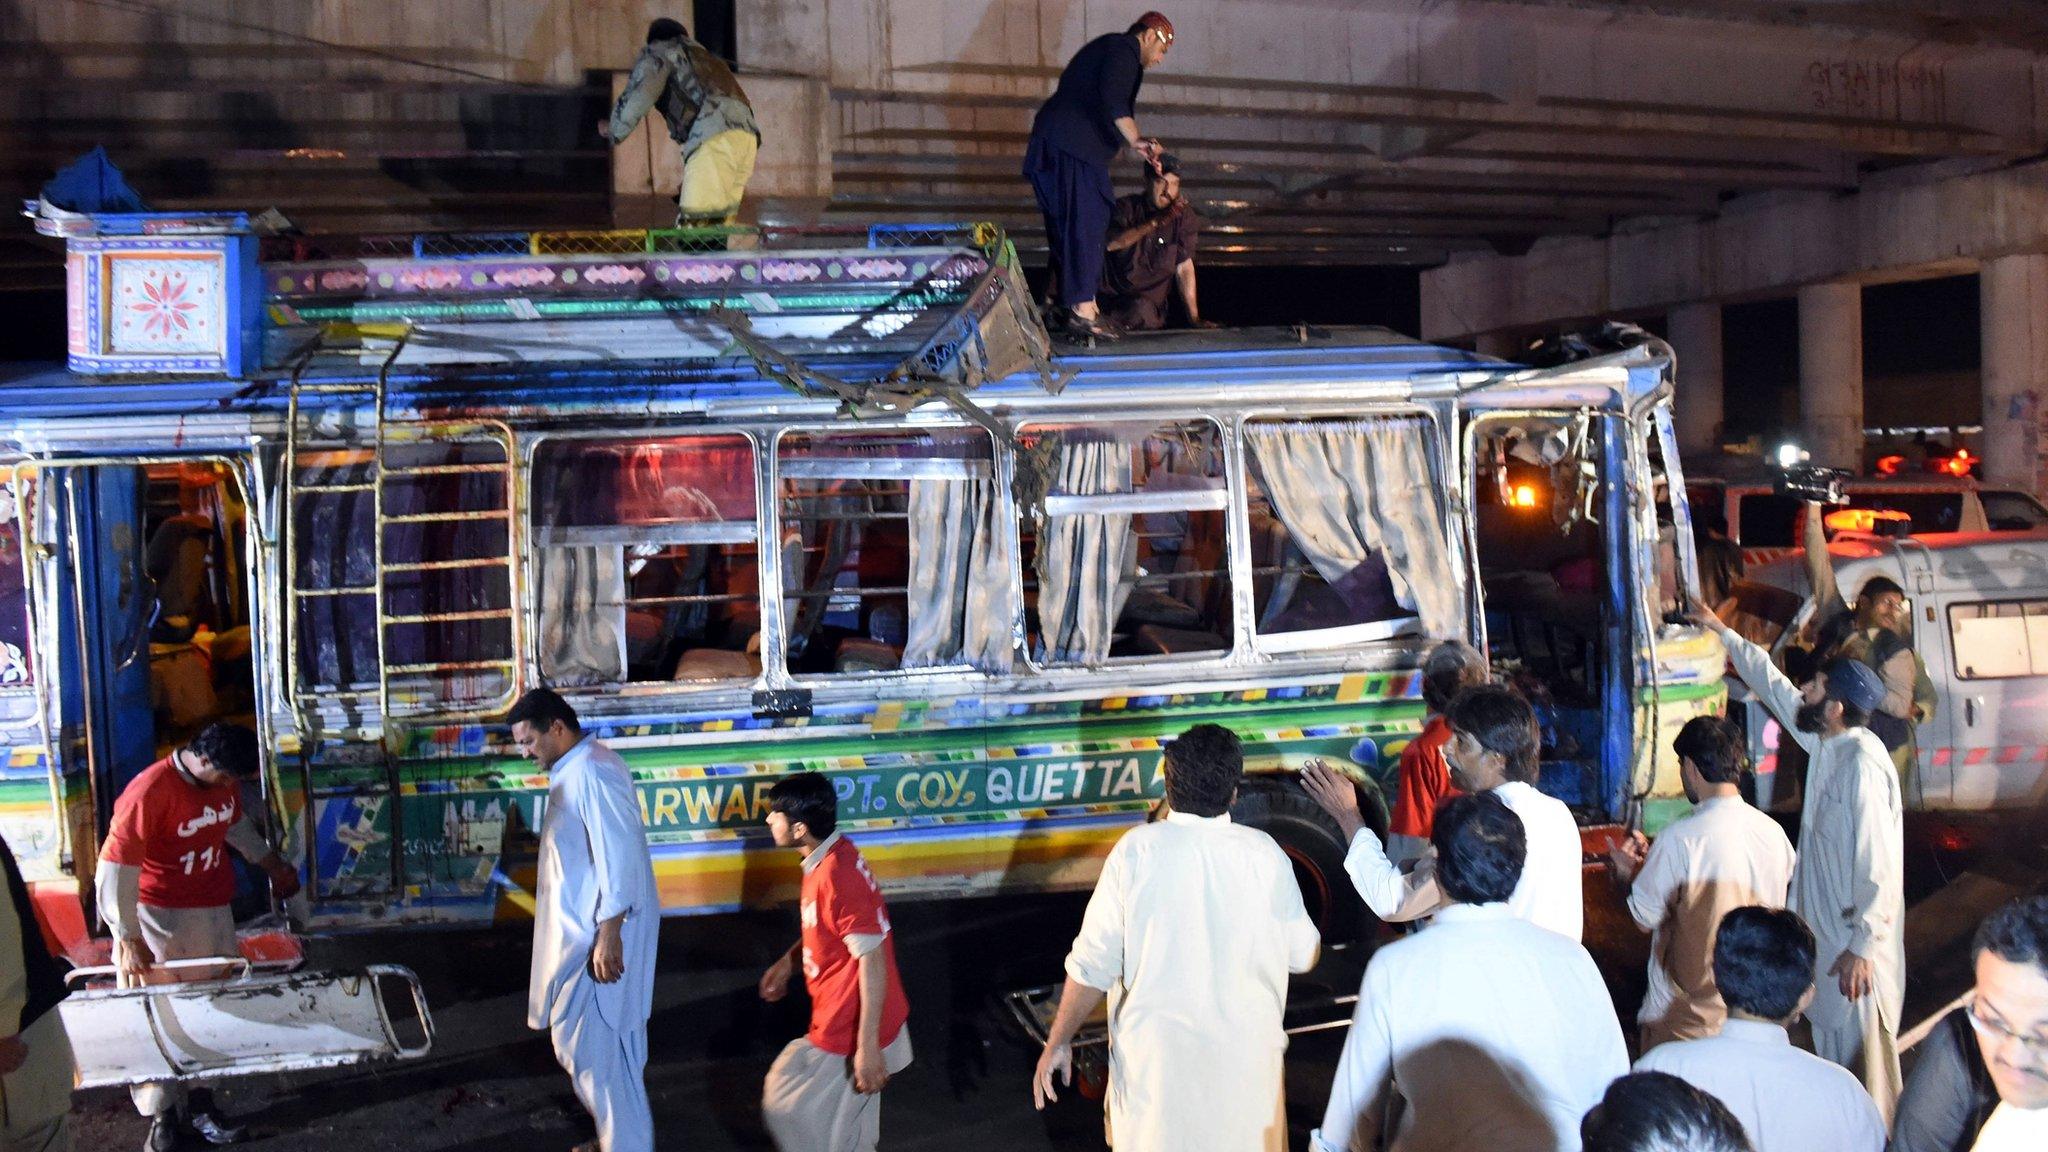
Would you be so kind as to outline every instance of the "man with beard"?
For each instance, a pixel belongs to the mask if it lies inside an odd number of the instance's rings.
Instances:
[[[1868,666],[1851,659],[1835,659],[1801,689],[1777,669],[1765,651],[1736,635],[1703,606],[1693,606],[1691,621],[1720,635],[1734,671],[1811,756],[1791,904],[1814,931],[1817,941],[1815,999],[1809,1011],[1816,1053],[1857,1073],[1889,1124],[1902,1079],[1896,1043],[1905,980],[1902,810],[1898,778],[1883,743],[1867,726],[1869,716],[1885,697],[1884,684]]]
[[[1697,716],[1687,722],[1674,741],[1686,797],[1695,807],[1648,843],[1639,832],[1609,853],[1617,880],[1629,887],[1628,909],[1639,926],[1653,933],[1646,995],[1639,1014],[1640,1048],[1645,1052],[1666,1041],[1699,1039],[1717,1034],[1727,1013],[1713,973],[1716,931],[1728,911],[1749,905],[1783,908],[1794,869],[1795,853],[1780,825],[1742,799],[1739,782],[1749,769],[1742,730],[1721,716]]]
[[[1201,221],[1181,194],[1179,157],[1169,153],[1160,155],[1156,167],[1148,173],[1146,190],[1119,198],[1112,211],[1104,273],[1097,297],[1104,317],[1126,330],[1159,330],[1167,326],[1171,290],[1177,289],[1190,327],[1212,327],[1201,317],[1197,298],[1194,256]]]

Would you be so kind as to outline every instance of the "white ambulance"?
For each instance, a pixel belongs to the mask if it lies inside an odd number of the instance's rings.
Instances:
[[[1918,769],[1907,780],[1906,807],[1921,812],[1976,812],[2039,806],[2048,800],[2048,530],[2021,532],[1966,532],[1890,538],[1844,533],[1832,540],[1830,554],[1843,600],[1853,604],[1865,582],[1882,574],[1905,588],[1911,612],[1913,645],[1923,659],[1940,698],[1934,718],[1917,729]],[[1816,608],[1801,553],[1793,553],[1749,569],[1722,614],[1738,632],[1772,651],[1782,665],[1788,650],[1809,636]],[[1757,771],[1758,804],[1786,801],[1797,788],[1778,774],[1780,734],[1776,720],[1731,678],[1731,714],[1746,726]]]

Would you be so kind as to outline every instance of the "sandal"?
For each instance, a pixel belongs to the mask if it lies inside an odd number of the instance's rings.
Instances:
[[[1076,341],[1114,341],[1121,338],[1122,332],[1112,325],[1099,319],[1091,319],[1069,312],[1058,330],[1059,334]]]

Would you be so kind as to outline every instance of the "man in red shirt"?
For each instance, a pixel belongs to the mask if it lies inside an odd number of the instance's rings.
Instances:
[[[1469,645],[1455,640],[1438,645],[1427,655],[1422,672],[1427,719],[1422,733],[1404,748],[1399,756],[1396,797],[1389,827],[1388,855],[1397,865],[1419,857],[1430,841],[1435,813],[1440,805],[1460,793],[1452,784],[1444,750],[1452,735],[1444,714],[1450,702],[1462,689],[1487,682],[1489,672],[1484,657]]]
[[[114,938],[114,959],[124,986],[205,978],[205,971],[158,969],[166,961],[241,955],[230,907],[235,880],[226,855],[229,847],[267,872],[277,898],[287,899],[299,889],[298,871],[273,852],[243,808],[242,785],[261,770],[257,735],[240,726],[214,722],[190,742],[132,779],[116,801],[110,833],[100,852],[96,876],[97,905]],[[178,1143],[181,1115],[192,1131],[214,1144],[234,1143],[245,1134],[216,1110],[209,1090],[172,1083],[135,1085],[130,1094],[140,1113],[153,1118],[144,1152],[171,1152]]]
[[[787,1045],[768,1072],[762,1110],[772,1138],[781,1152],[818,1152],[821,1148],[873,1152],[879,1140],[880,1092],[888,1080],[912,1061],[906,998],[898,974],[886,907],[869,867],[853,843],[836,830],[837,797],[831,782],[819,772],[802,772],[779,781],[771,791],[767,822],[777,846],[802,850],[801,940],[766,971],[758,987],[762,999],[773,1002],[786,996],[798,953],[813,1003],[809,1032]]]

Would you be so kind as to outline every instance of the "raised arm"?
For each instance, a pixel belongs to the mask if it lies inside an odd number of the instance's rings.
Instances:
[[[1816,602],[1815,623],[1822,623],[1849,609],[1842,597],[1825,535],[1821,505],[1813,501],[1805,501],[1802,515],[1802,545],[1807,576]]]
[[[1811,753],[1817,746],[1818,736],[1798,730],[1796,719],[1803,702],[1801,690],[1775,666],[1768,653],[1728,628],[1713,612],[1696,603],[1688,616],[1692,623],[1716,633],[1723,643],[1730,664],[1738,676],[1778,720],[1783,731]]]

